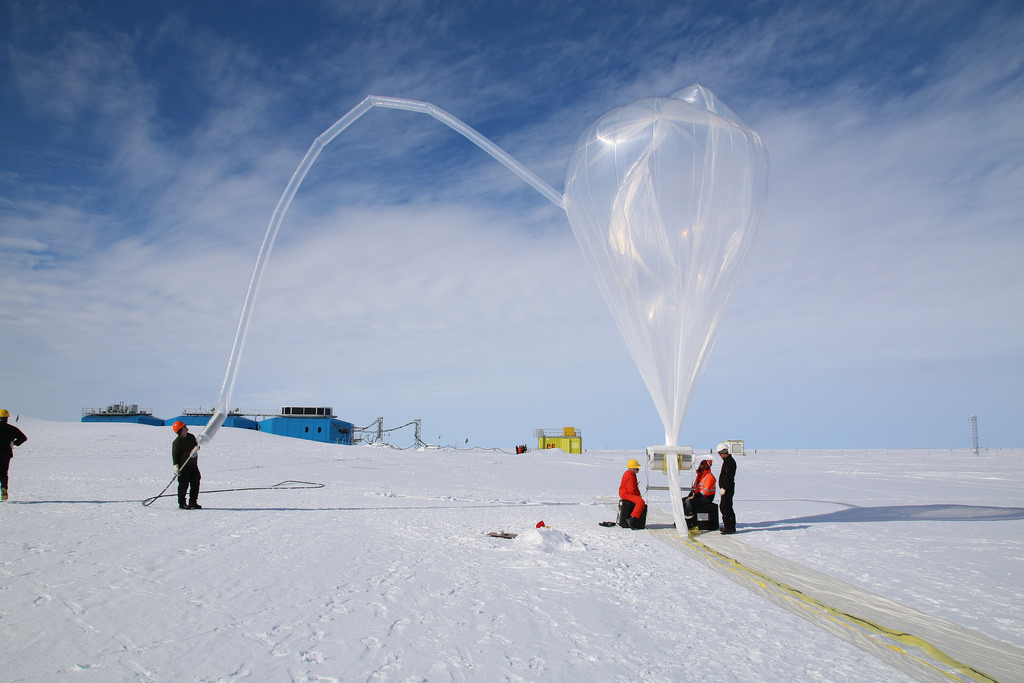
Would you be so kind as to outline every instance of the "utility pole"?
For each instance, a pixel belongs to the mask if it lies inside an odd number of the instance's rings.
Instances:
[[[974,456],[979,456],[979,443],[978,434],[977,417],[973,415],[970,418],[972,429],[972,451]]]
[[[421,419],[414,420],[415,428],[415,447],[422,448],[427,446],[422,440],[421,435]]]

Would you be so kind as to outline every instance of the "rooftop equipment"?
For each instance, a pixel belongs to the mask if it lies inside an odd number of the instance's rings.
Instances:
[[[129,404],[121,402],[100,409],[92,408],[83,408],[81,422],[117,422],[134,423],[160,426],[164,425],[164,420],[153,416],[151,412],[139,409],[138,404]]]

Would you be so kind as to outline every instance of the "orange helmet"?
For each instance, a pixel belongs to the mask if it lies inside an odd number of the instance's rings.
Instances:
[[[707,459],[703,459],[699,464],[697,470],[701,471],[710,469],[711,465],[711,461]]]
[[[175,421],[172,425],[172,429],[176,434],[179,433],[182,428],[185,427],[185,422],[178,420],[180,421]]]

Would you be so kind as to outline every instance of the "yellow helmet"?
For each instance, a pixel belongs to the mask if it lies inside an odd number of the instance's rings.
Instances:
[[[638,469],[641,467],[636,459],[630,459],[627,463],[627,468],[630,469]]]
[[[11,415],[7,409],[0,409],[0,418],[7,418]]]

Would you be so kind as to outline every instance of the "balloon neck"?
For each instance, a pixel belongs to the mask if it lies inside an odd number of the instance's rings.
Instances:
[[[206,426],[198,438],[200,444],[204,445],[213,438],[226,419],[227,415],[225,410],[219,409],[214,412]]]

